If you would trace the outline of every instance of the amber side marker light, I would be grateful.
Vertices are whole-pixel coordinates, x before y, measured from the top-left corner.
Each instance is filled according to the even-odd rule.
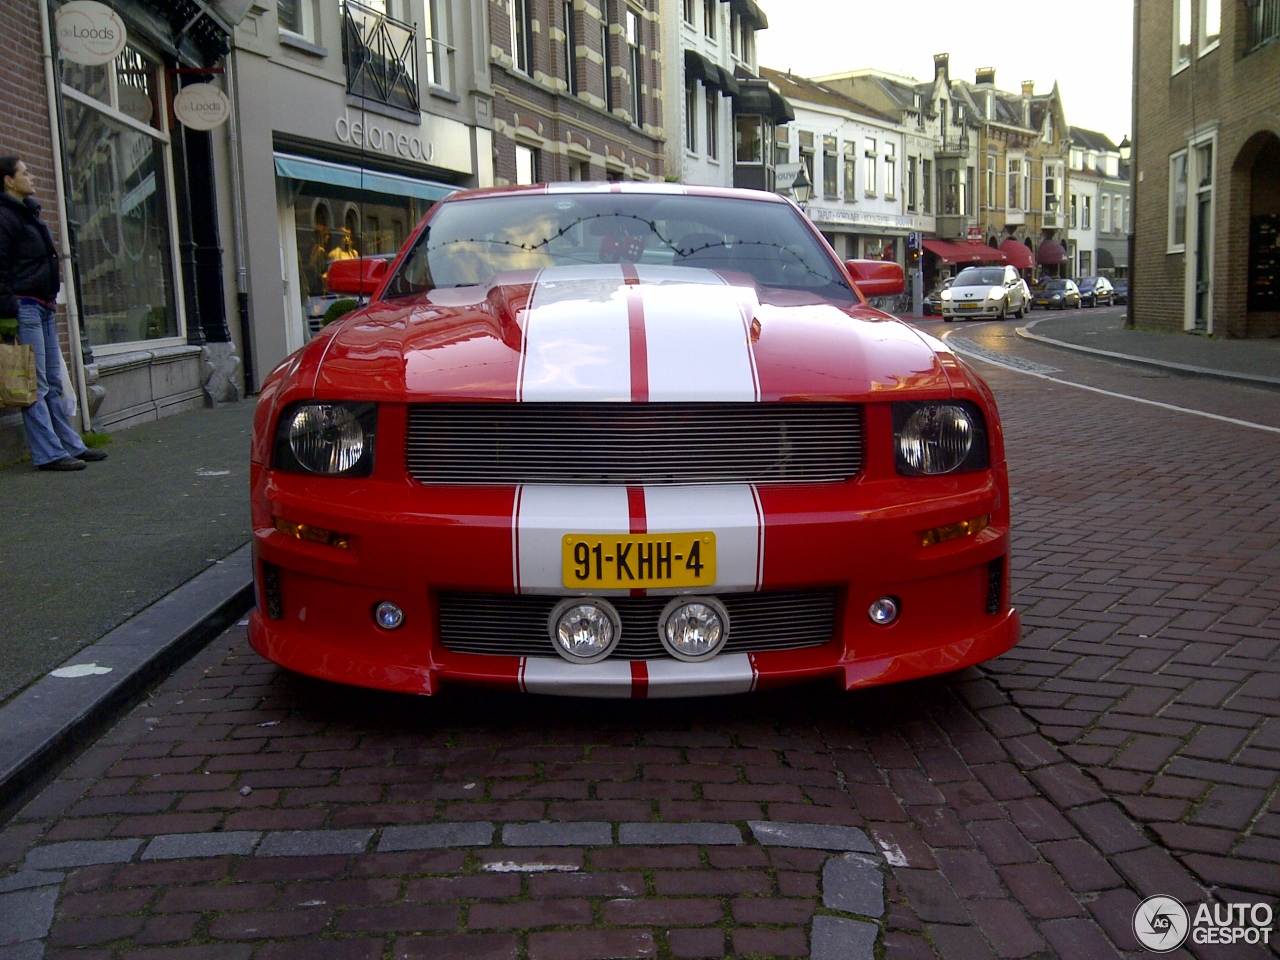
[[[296,539],[313,542],[342,549],[349,549],[349,535],[335,532],[312,526],[293,522],[277,518],[274,525],[277,530]]]
[[[924,531],[921,538],[921,546],[928,547],[952,540],[975,535],[987,527],[990,521],[990,515],[985,515],[980,517],[943,526]]]

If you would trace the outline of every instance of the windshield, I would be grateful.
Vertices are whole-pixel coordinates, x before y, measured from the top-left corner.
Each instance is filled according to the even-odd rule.
[[[1004,268],[997,267],[991,268],[971,267],[961,270],[955,281],[955,286],[983,286],[1002,285],[1004,281]]]
[[[441,203],[383,294],[388,297],[421,293],[430,289],[487,284],[500,272],[575,265],[616,263],[701,268],[749,275],[762,286],[809,291],[828,299],[857,303],[857,298],[829,254],[790,204],[723,197],[586,192],[495,196]]]
[[[1051,280],[1046,285],[1046,289],[1051,290],[1066,290],[1069,282],[1062,280]]]

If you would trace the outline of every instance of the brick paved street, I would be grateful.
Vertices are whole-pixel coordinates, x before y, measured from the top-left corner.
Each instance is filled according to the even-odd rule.
[[[452,689],[429,701],[343,689],[284,674],[249,651],[241,627],[230,630],[156,690],[0,831],[1,959],[198,960],[293,958],[613,958],[617,957],[1070,958],[1146,957],[1129,928],[1135,906],[1148,895],[1276,904],[1280,890],[1280,436],[1090,394],[984,366],[1005,418],[1014,494],[1016,601],[1024,613],[1024,643],[985,669],[853,695],[813,688],[705,701],[591,702]],[[1241,945],[1188,947],[1167,956],[1250,960],[1277,955],[1275,948]],[[1184,387],[1182,403],[1222,387],[1197,381]]]

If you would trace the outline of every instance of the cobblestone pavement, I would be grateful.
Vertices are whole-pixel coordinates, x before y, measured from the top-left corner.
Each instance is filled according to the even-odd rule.
[[[255,656],[234,628],[179,670],[0,831],[0,960],[268,960],[272,958],[619,958],[623,957],[1070,958],[1144,957],[1129,924],[1143,897],[1275,903],[1280,889],[1280,687],[1280,438],[984,368],[1004,411],[1015,501],[1015,599],[1024,612],[1024,643],[984,669],[851,695],[816,687],[693,702],[594,702],[450,689],[430,701],[340,688],[285,674]],[[1277,956],[1274,947],[1191,945],[1166,956],[1242,960]],[[1198,382],[1182,391],[1185,403],[1215,386]]]

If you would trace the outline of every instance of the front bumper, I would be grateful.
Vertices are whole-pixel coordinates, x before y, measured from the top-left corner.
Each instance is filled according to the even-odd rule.
[[[1020,621],[1008,603],[1008,504],[1000,473],[993,471],[943,478],[859,477],[843,483],[752,488],[757,510],[715,517],[723,581],[703,594],[834,589],[835,613],[831,639],[803,649],[721,655],[703,663],[684,663],[665,657],[574,665],[555,655],[548,637],[544,656],[510,656],[452,652],[440,640],[440,599],[443,593],[574,595],[557,582],[561,557],[535,555],[564,534],[593,527],[589,504],[600,488],[427,487],[410,481],[345,481],[274,472],[252,465],[255,578],[258,604],[250,619],[250,643],[264,657],[297,672],[343,683],[427,695],[450,683],[582,696],[657,697],[734,693],[827,677],[850,689],[951,671],[996,657],[1017,643]],[[987,515],[991,524],[976,535],[928,547],[921,546],[921,530]],[[342,532],[351,538],[346,550],[293,538],[275,528],[277,518]],[[568,519],[546,512],[525,524],[519,517],[522,491],[536,490],[576,506]],[[897,597],[902,613],[890,626],[876,626],[866,613],[873,600]],[[406,623],[393,632],[376,626],[371,611],[384,600],[402,608]],[[691,496],[704,512],[706,488],[662,488],[661,500]],[[624,624],[624,630],[657,630],[655,624]]]
[[[984,300],[986,301],[944,301],[942,305],[942,315],[949,319],[991,319],[1000,317],[1006,313],[1006,301]]]

